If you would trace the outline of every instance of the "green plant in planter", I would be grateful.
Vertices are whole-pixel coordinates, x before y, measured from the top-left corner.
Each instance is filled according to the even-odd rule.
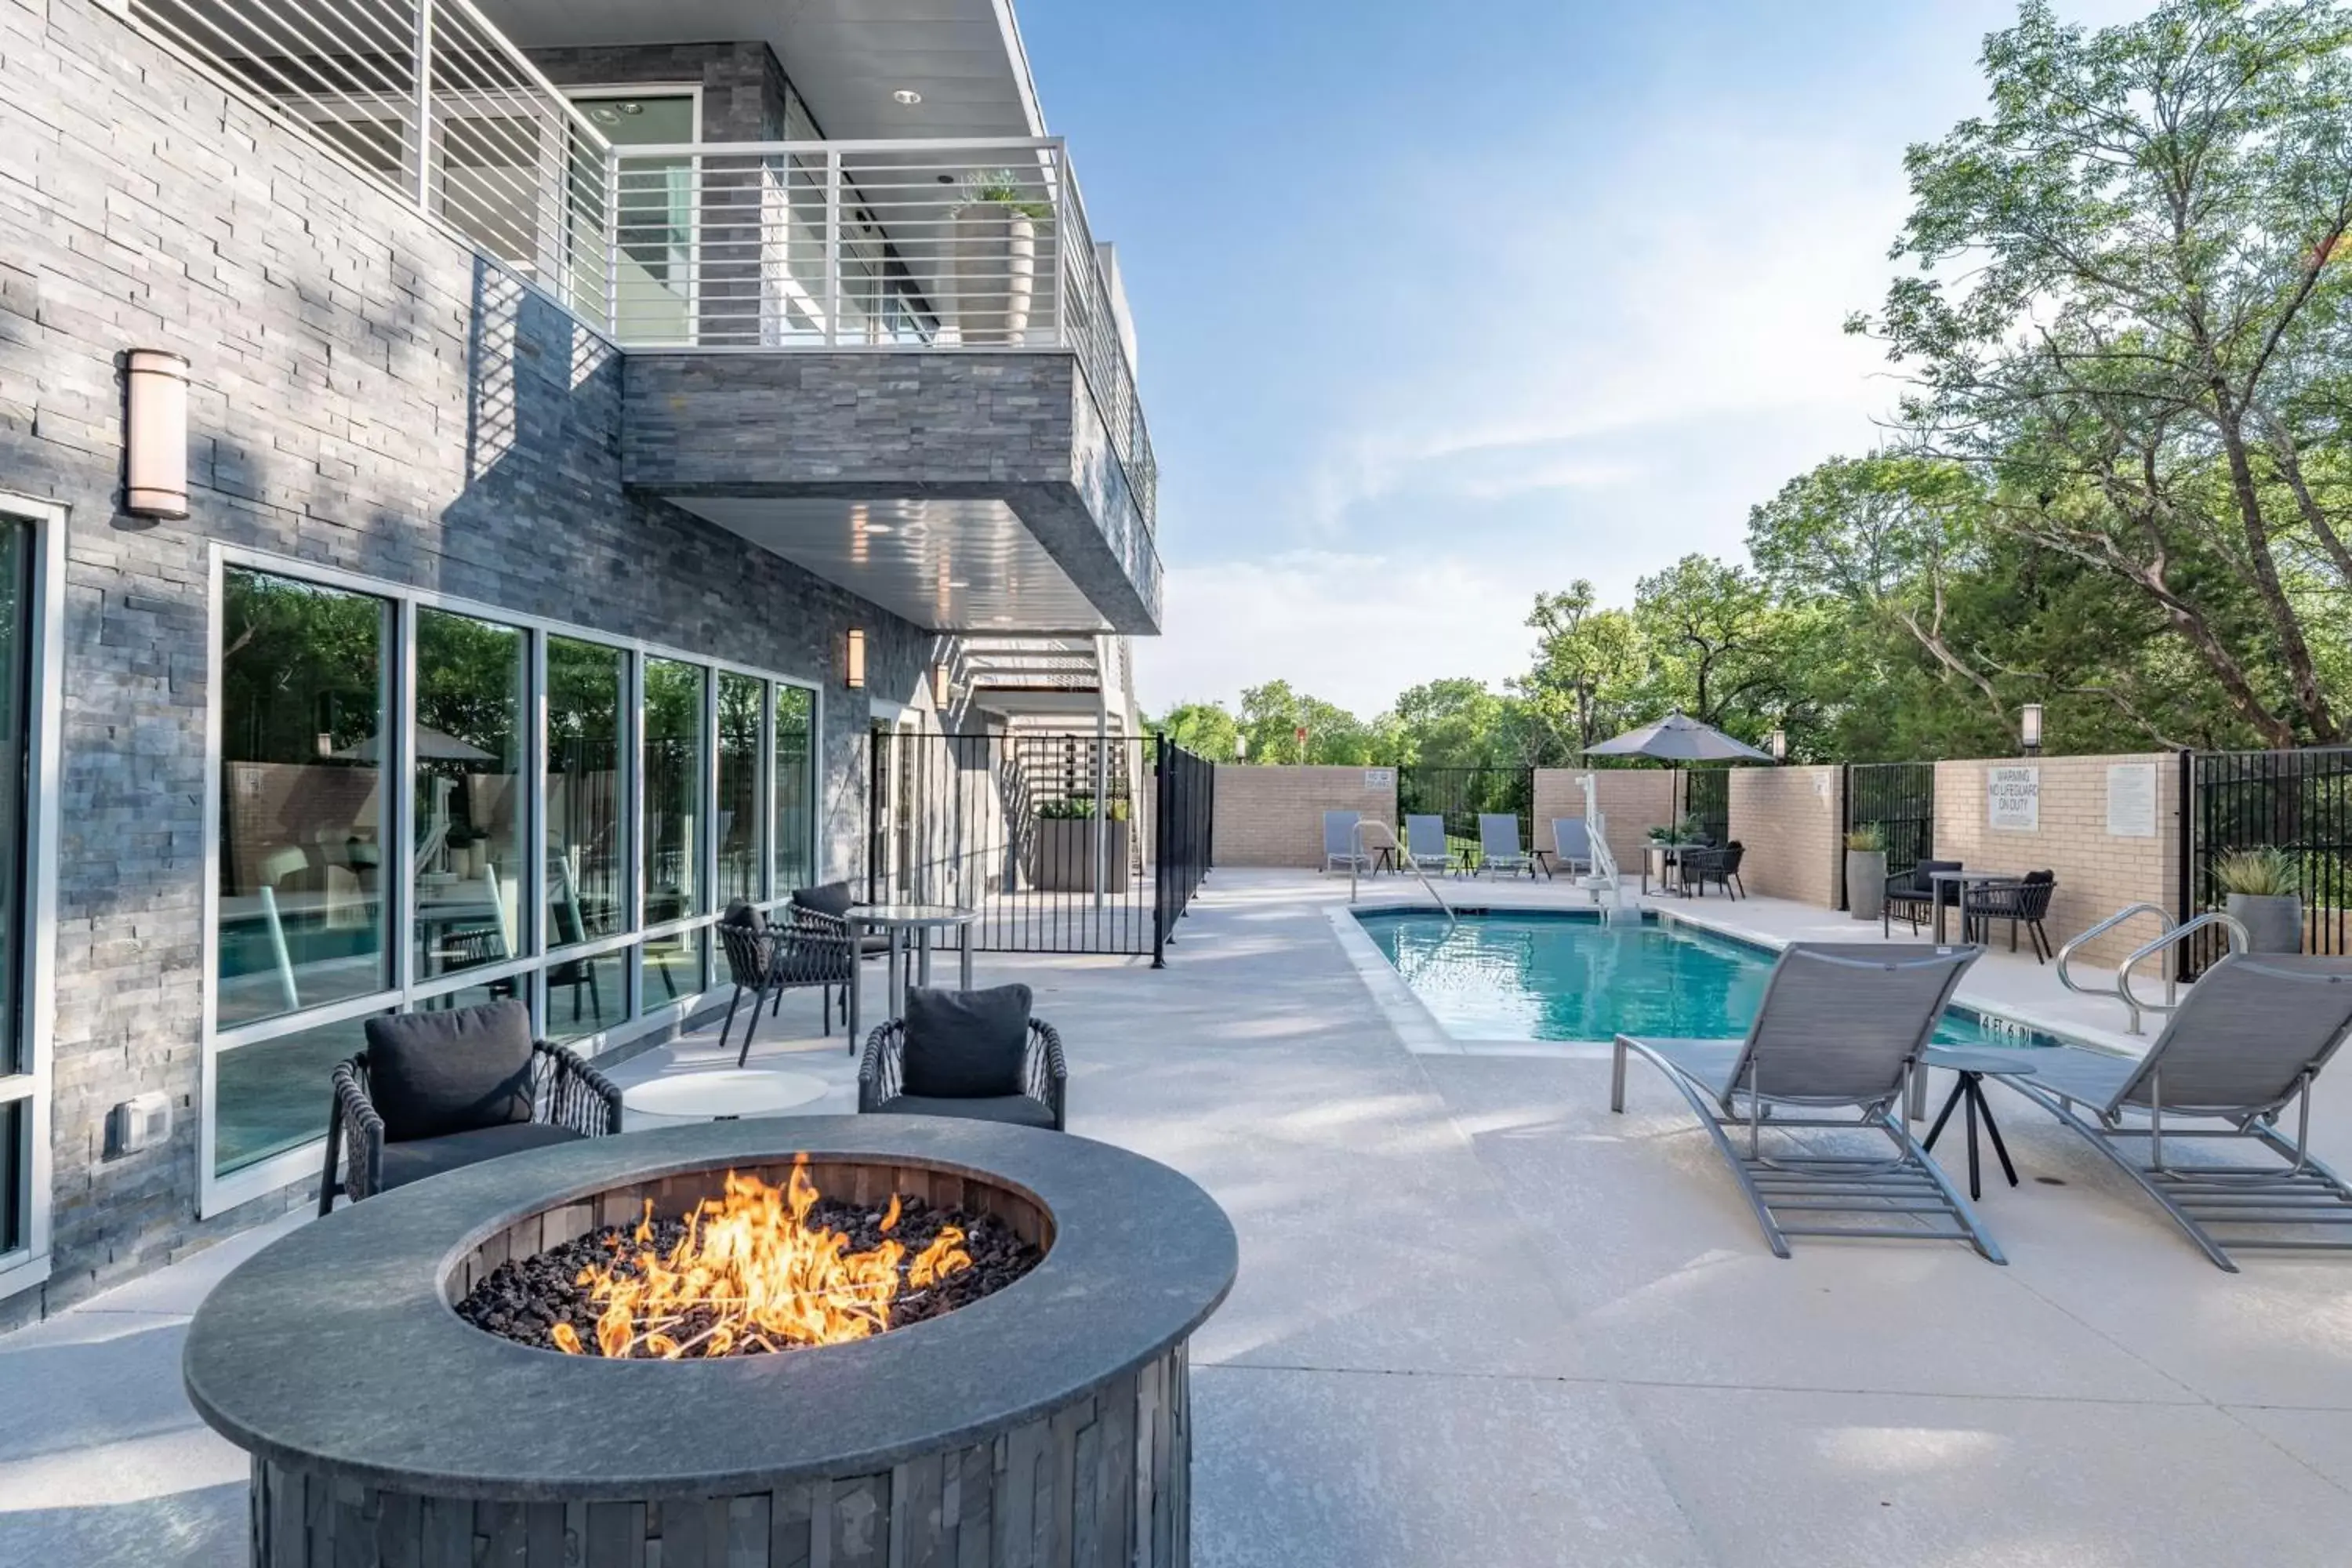
[[[1123,798],[1110,802],[1108,809],[1108,818],[1113,821],[1129,821],[1131,815],[1131,804]]]
[[[963,197],[968,203],[1003,205],[1036,222],[1050,219],[1053,209],[1049,204],[1036,200],[1030,191],[1009,168],[971,172],[961,182]]]
[[[1883,853],[1887,846],[1884,826],[1876,823],[1870,823],[1853,829],[1845,835],[1844,846],[1847,850],[1862,853]]]
[[[2224,893],[2253,897],[2290,897],[2299,891],[2300,867],[2293,858],[2273,846],[2234,851],[2219,858],[2212,871],[2214,881]]]
[[[1056,800],[1050,800],[1040,804],[1037,814],[1041,820],[1090,820],[1096,816],[1095,804],[1091,795],[1077,795]]]

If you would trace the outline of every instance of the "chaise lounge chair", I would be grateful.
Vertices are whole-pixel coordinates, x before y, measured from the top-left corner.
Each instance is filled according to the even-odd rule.
[[[1415,815],[1407,816],[1405,858],[1412,868],[1425,873],[1444,874],[1453,868],[1454,858],[1442,815]]]
[[[1534,858],[1521,848],[1517,816],[1504,813],[1479,815],[1480,870],[1486,871],[1527,872],[1532,879],[1536,869]]]
[[[1969,1205],[1911,1134],[1900,1110],[1912,1075],[1963,972],[1979,953],[1975,948],[1893,949],[1879,944],[1795,943],[1784,951],[1745,1039],[1614,1039],[1611,1110],[1623,1111],[1628,1054],[1639,1054],[1661,1068],[1696,1112],[1735,1174],[1775,1255],[1788,1258],[1791,1235],[1965,1240],[1995,1264],[2006,1261]],[[1827,1153],[1813,1146],[1813,1134],[1828,1132],[1882,1134],[1893,1147],[1887,1153]],[[1823,1223],[1843,1214],[1850,1223]]]
[[[1553,859],[1555,873],[1572,875],[1581,871],[1589,874],[1592,868],[1592,854],[1589,825],[1584,818],[1552,819],[1555,846]]]
[[[2352,956],[2231,954],[2205,972],[2145,1056],[2136,1060],[2070,1047],[2033,1052],[2033,1074],[2001,1079],[2083,1136],[2154,1198],[2218,1268],[2237,1271],[2227,1247],[2298,1250],[2352,1249],[2352,1188],[2308,1152],[2311,1083],[2352,1029]],[[2284,1162],[2183,1163],[2173,1157],[2173,1145],[2189,1139],[2231,1141]],[[2335,1226],[2334,1236],[2281,1237],[2282,1228]],[[2292,1141],[2278,1129],[2278,1119],[2295,1101],[2297,1122]],[[2227,1123],[2221,1128],[2179,1126],[2181,1119]],[[2145,1142],[2145,1158],[2129,1150],[2132,1140]]]
[[[1369,874],[1373,868],[1375,856],[1366,847],[1360,847],[1355,831],[1361,816],[1360,812],[1349,810],[1327,810],[1322,815],[1323,825],[1324,870],[1352,869]]]

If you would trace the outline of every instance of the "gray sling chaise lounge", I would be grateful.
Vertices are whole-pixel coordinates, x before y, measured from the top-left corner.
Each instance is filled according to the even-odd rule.
[[[1453,868],[1454,859],[1443,816],[1438,815],[1413,815],[1406,817],[1406,858],[1413,868],[1426,873],[1444,874]]]
[[[1356,828],[1362,816],[1361,812],[1327,810],[1322,813],[1325,873],[1335,869],[1351,869],[1370,874],[1377,858],[1358,838]]]
[[[1516,874],[1524,871],[1531,878],[1535,875],[1535,860],[1522,847],[1518,831],[1518,819],[1514,814],[1479,814],[1480,870]]]
[[[1611,1109],[1623,1110],[1628,1053],[1637,1053],[1660,1068],[1696,1111],[1736,1175],[1775,1255],[1787,1258],[1790,1235],[1965,1240],[1995,1264],[2006,1261],[1961,1195],[1914,1139],[1899,1110],[1912,1074],[1961,974],[1979,954],[1977,948],[1922,950],[1855,943],[1796,943],[1782,952],[1754,1023],[1744,1039],[1638,1039],[1621,1034],[1615,1039]],[[1862,1153],[1825,1152],[1822,1137],[1856,1132],[1883,1135],[1892,1149]]]
[[[2082,1135],[2153,1197],[2218,1268],[2237,1270],[2226,1247],[2304,1250],[2352,1248],[2352,1189],[2308,1152],[2311,1083],[2352,1029],[2352,957],[2231,954],[2205,971],[2146,1055],[2137,1060],[2072,1047],[2034,1052],[2032,1075],[2001,1079]],[[2234,1140],[2258,1159],[2232,1163],[2184,1163],[2175,1157],[2178,1144],[2189,1140]],[[2279,1130],[2278,1120],[2293,1101],[2297,1123],[2292,1141]],[[2226,1125],[2179,1126],[2179,1119]]]

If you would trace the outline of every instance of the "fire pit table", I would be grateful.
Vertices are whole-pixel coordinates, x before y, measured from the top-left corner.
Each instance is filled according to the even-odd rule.
[[[186,1392],[205,1421],[253,1456],[251,1559],[258,1568],[457,1568],[628,1564],[700,1565],[1103,1563],[1175,1568],[1190,1563],[1188,1339],[1231,1289],[1238,1248],[1227,1218],[1198,1186],[1164,1165],[1087,1139],[981,1122],[864,1116],[740,1120],[578,1142],[489,1161],[383,1194],[292,1232],[228,1275],[194,1318],[184,1358]],[[866,1337],[760,1354],[561,1353],[476,1327],[456,1307],[503,1265],[579,1246],[614,1247],[633,1224],[714,1212],[717,1194],[754,1179],[799,1190],[805,1176],[839,1205],[913,1215],[968,1214],[1043,1256],[1010,1283],[950,1310]]]

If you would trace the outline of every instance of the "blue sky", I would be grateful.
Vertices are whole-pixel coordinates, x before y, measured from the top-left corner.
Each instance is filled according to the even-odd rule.
[[[1498,682],[1528,663],[1531,595],[1589,576],[1612,602],[1630,602],[1635,578],[1692,551],[1739,557],[1748,508],[1825,455],[1868,449],[1896,390],[1876,349],[1838,330],[1849,310],[1875,308],[1892,269],[1885,255],[1907,207],[1900,154],[1980,107],[1979,40],[2015,15],[2008,0],[1572,0],[1402,4],[1391,0],[1021,0],[1024,32],[1051,126],[1069,139],[1097,234],[1117,241],[1140,338],[1140,376],[1162,474],[1159,542],[1168,570],[1165,636],[1137,645],[1142,701],[1223,699],[1273,676],[1367,713],[1417,680],[1464,674]],[[2094,24],[2139,14],[2141,0],[2073,0],[2064,12]]]

